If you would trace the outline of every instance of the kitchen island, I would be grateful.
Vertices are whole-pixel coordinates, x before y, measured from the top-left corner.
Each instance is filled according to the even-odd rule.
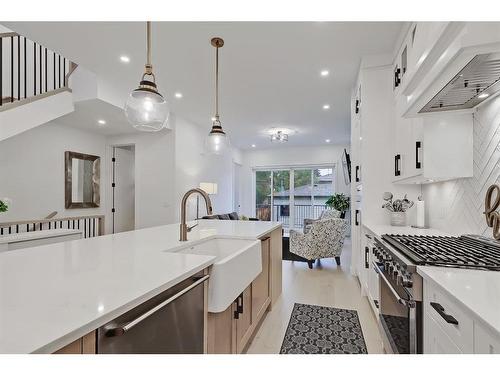
[[[0,353],[51,353],[94,331],[101,326],[184,280],[208,268],[215,260],[215,256],[179,253],[175,251],[211,238],[227,238],[261,239],[276,231],[281,231],[281,223],[266,222],[202,220],[189,234],[187,242],[179,242],[179,224],[174,224],[109,235],[5,252],[0,254]],[[274,301],[281,291],[281,273],[275,272],[272,297]]]

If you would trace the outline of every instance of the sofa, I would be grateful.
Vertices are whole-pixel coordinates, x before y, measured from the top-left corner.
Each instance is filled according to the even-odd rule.
[[[232,213],[220,214],[216,214],[203,216],[201,219],[205,219],[222,220],[241,220],[237,212],[230,212]],[[250,218],[247,220],[252,221],[258,221],[258,219],[256,218]]]

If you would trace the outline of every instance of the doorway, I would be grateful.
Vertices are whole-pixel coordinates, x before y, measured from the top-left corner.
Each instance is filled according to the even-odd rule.
[[[113,146],[112,169],[112,180],[111,184],[112,190],[112,233],[118,233],[133,230],[135,229],[135,145],[125,145],[123,146]]]

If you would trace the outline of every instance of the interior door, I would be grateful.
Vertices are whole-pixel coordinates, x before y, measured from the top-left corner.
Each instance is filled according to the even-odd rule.
[[[114,202],[113,200],[114,213],[113,228],[115,233],[133,230],[135,229],[135,151],[132,145],[124,147],[114,147],[114,182]]]

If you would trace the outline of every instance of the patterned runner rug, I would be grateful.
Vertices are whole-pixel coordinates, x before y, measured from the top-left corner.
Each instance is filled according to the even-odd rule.
[[[281,348],[280,354],[367,354],[367,350],[357,312],[352,310],[296,303],[294,306]]]

